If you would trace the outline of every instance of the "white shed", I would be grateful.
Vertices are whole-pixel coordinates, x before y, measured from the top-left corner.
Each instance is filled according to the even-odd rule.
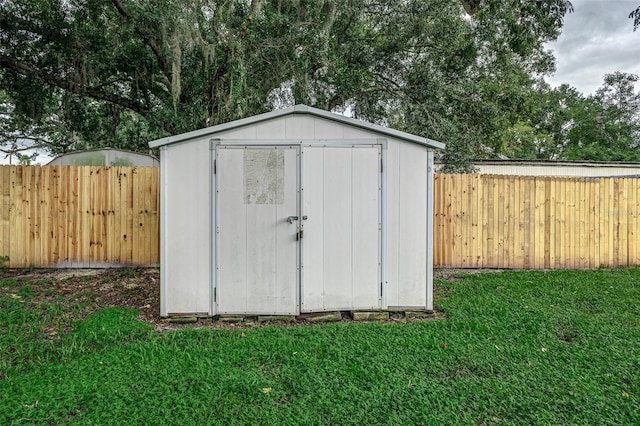
[[[444,148],[443,143],[302,105],[289,108],[150,142],[150,148],[160,148],[161,212],[161,315],[297,315],[301,313],[344,310],[433,309],[432,294],[433,148]]]

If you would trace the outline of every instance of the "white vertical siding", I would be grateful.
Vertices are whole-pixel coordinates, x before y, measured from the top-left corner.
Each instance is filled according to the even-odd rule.
[[[208,140],[168,146],[161,155],[165,156],[162,187],[165,210],[160,213],[164,215],[165,233],[163,240],[165,258],[161,266],[164,270],[165,281],[163,285],[165,295],[162,315],[177,313],[210,313],[210,282],[209,278],[210,258],[210,207],[209,203],[210,177],[210,156]]]
[[[248,126],[235,129],[228,131],[226,131],[216,135],[216,137],[221,138],[229,138],[247,141],[255,140],[257,137],[257,131],[258,125]]]
[[[311,139],[315,137],[314,132],[314,118],[309,116],[290,116],[285,118],[285,138],[290,139]]]
[[[236,141],[240,144],[250,141],[256,141],[261,144],[269,144],[268,140],[283,140],[287,139],[298,140],[309,140],[318,139],[322,140],[335,139],[366,139],[377,138],[375,134],[356,128],[345,126],[339,123],[316,117],[301,115],[286,116],[248,126],[225,131],[215,134],[216,138]]]
[[[275,299],[273,304],[274,312],[286,314],[299,314],[299,308],[299,244],[296,238],[297,232],[301,222],[299,204],[298,190],[299,186],[298,177],[299,152],[298,148],[285,149],[285,173],[283,177],[285,198],[283,204],[276,204],[276,234],[275,238],[276,252],[275,272],[276,280]],[[294,215],[300,218],[291,224],[286,221],[288,217]]]
[[[260,123],[255,126],[256,131],[255,138],[259,139],[282,139],[286,132],[286,123],[284,118],[281,118]]]
[[[303,161],[303,205],[302,214],[309,217],[304,223],[303,256],[303,276],[302,311],[379,308],[379,248],[380,240],[378,227],[380,207],[379,174],[380,147],[304,147]]]
[[[369,138],[373,138],[378,137],[374,134],[357,128],[347,126],[343,126],[343,137],[346,139],[355,139],[362,138],[364,139]],[[319,135],[318,138],[322,138]]]
[[[270,205],[244,205],[246,213],[246,243],[247,247],[244,265],[239,265],[235,262],[220,265],[222,268],[231,269],[242,267],[246,270],[247,301],[245,310],[235,312],[248,313],[276,313],[277,283],[276,271],[277,257],[277,241],[276,236],[277,204]],[[225,282],[221,280],[221,294],[234,291],[232,287],[225,286]],[[231,222],[238,219],[234,217],[230,217]],[[224,233],[223,225],[221,225],[221,233]],[[221,249],[225,251],[225,245],[221,245]]]
[[[399,249],[400,243],[399,239],[400,193],[399,189],[400,181],[400,162],[399,158],[400,144],[394,141],[389,141],[387,147],[387,152],[385,172],[387,194],[386,195],[387,205],[382,207],[386,209],[386,221],[385,225],[386,239],[385,257],[386,269],[386,292],[385,297],[387,306],[398,306],[399,270]]]
[[[434,225],[434,167],[434,152],[430,148],[427,152],[427,201],[427,212],[426,219],[427,223],[426,234],[427,241],[426,272],[427,281],[426,286],[426,309],[433,310],[433,265],[434,243],[433,239]]]
[[[388,204],[387,216],[388,220],[387,269],[388,284],[387,291],[387,303],[389,307],[426,307],[427,280],[427,178],[428,152],[426,148],[417,145],[394,142],[389,142],[387,161],[388,165],[387,182],[388,192],[387,196]]]
[[[344,126],[337,123],[324,120],[314,119],[314,137],[320,139],[340,139],[344,138]]]
[[[243,149],[218,149],[216,173],[217,185],[216,203],[218,212],[216,227],[217,239],[217,297],[218,313],[239,312],[246,312],[248,292],[247,285],[248,281],[246,263],[249,248],[247,244],[247,210],[243,207],[245,194],[243,184]]]
[[[297,216],[297,150],[293,148],[282,148],[248,149],[219,147],[217,156],[219,163],[217,168],[218,190],[217,196],[218,214],[217,226],[219,255],[217,291],[218,295],[218,312],[222,314],[232,313],[245,314],[297,314],[297,249],[296,234],[297,222],[287,223],[287,216]],[[275,196],[265,201],[250,202],[247,197],[247,153],[268,153],[269,151],[283,153],[285,167],[268,167],[266,162],[258,164],[257,173],[263,175],[262,184],[270,178],[283,184],[282,197]],[[270,191],[274,187],[265,187]]]
[[[416,145],[402,144],[400,148],[400,208],[399,239],[401,243],[399,247],[399,273],[398,306],[426,306],[426,261],[427,257],[426,248],[427,226],[426,220],[427,210],[427,149]]]
[[[301,248],[302,256],[301,311],[306,312],[325,309],[323,300],[325,279],[324,268],[326,261],[324,257],[324,235],[322,228],[325,221],[323,196],[311,196],[315,194],[323,194],[323,190],[325,178],[324,156],[320,147],[302,147],[302,186],[301,190],[302,204],[301,213],[308,218],[301,222],[304,230],[303,239],[304,243]]]
[[[323,199],[324,221],[320,230],[307,230],[307,232],[323,232],[324,286],[323,309],[337,308],[350,306],[353,290],[351,285],[352,273],[351,257],[352,253],[352,189],[351,150],[347,148],[320,148],[324,158],[324,165],[325,169],[322,195]],[[307,190],[306,197],[320,195],[321,194],[310,194]],[[318,152],[318,149],[311,148],[312,151]],[[308,212],[310,216],[316,212]]]
[[[352,304],[363,308],[380,307],[380,288],[381,282],[380,271],[381,267],[380,260],[381,229],[380,204],[381,198],[380,175],[381,148],[352,148],[352,252],[352,280],[353,284],[352,299]]]

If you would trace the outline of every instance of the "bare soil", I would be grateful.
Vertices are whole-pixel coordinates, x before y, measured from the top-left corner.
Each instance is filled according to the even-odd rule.
[[[158,268],[89,269],[0,269],[0,280],[12,279],[16,281],[16,286],[0,286],[0,296],[5,292],[16,292],[16,287],[23,288],[28,287],[31,299],[35,307],[41,302],[54,302],[69,306],[83,306],[74,316],[80,320],[91,313],[107,307],[124,307],[138,310],[140,320],[152,324],[157,330],[168,330],[187,327],[200,327],[233,328],[262,326],[266,323],[258,323],[253,317],[239,324],[214,321],[209,318],[200,318],[194,323],[184,324],[168,323],[160,318],[160,273]],[[441,319],[445,316],[436,310],[433,316],[426,318],[406,318],[400,313],[392,313],[389,322],[405,322]],[[442,278],[454,280],[456,274],[451,272],[439,275]],[[278,323],[284,325],[291,325],[305,321],[300,319],[294,322]],[[350,317],[344,312],[342,321],[349,321]]]
[[[151,323],[158,323],[160,319],[159,310],[159,272],[158,268],[120,269],[37,269],[0,269],[0,280],[11,279],[16,281],[22,286],[29,286],[32,291],[31,300],[36,303],[55,300],[66,305],[81,304],[86,306],[86,313],[106,307],[126,307],[139,310],[141,320]],[[10,290],[6,287],[0,287],[0,292]]]

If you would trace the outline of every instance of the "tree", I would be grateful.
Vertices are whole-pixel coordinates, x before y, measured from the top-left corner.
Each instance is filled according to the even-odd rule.
[[[640,27],[640,5],[638,8],[633,11],[629,14],[629,18],[634,20],[634,31],[637,30],[638,27]]]
[[[568,135],[569,143],[565,156],[569,159],[578,159],[608,161],[640,161],[640,93],[634,92],[634,85],[639,79],[638,75],[619,72],[604,75],[604,82],[594,95],[589,97],[586,102],[588,108],[583,116],[578,118],[574,127]]]
[[[534,1],[518,0],[473,2],[474,14],[468,17],[459,2],[427,2],[420,0],[323,0],[233,0],[215,1],[67,0],[6,0],[0,4],[0,83],[12,101],[14,114],[34,124],[53,117],[64,129],[60,141],[71,135],[77,139],[65,149],[105,145],[143,150],[147,140],[248,116],[297,102],[332,110],[350,109],[358,117],[438,139],[450,145],[445,157],[453,170],[464,170],[470,158],[494,152],[494,135],[519,121],[524,97],[539,76],[553,69],[553,59],[543,43],[558,36],[568,6],[565,0]]]
[[[481,1],[472,18],[443,24],[457,37],[448,34],[444,37],[448,42],[446,53],[440,52],[440,61],[430,52],[424,52],[425,61],[418,61],[411,71],[410,81],[423,81],[430,90],[414,92],[403,106],[407,129],[414,132],[429,131],[431,137],[447,142],[447,149],[443,156],[445,172],[467,172],[472,170],[469,165],[472,159],[502,156],[500,141],[504,130],[518,123],[524,113],[530,91],[541,76],[553,70],[553,56],[543,48],[544,42],[558,37],[564,15],[571,5],[563,1],[547,2],[546,9],[533,2],[507,1]]]
[[[617,72],[605,75],[603,84],[594,95],[586,97],[567,84],[551,90],[548,85],[541,85],[530,99],[527,123],[531,129],[535,129],[535,140],[539,143],[538,158],[574,160],[609,161],[640,161],[640,93],[634,92],[634,83],[639,80],[637,75]],[[531,149],[523,155],[531,155]],[[521,147],[526,151],[527,145]]]
[[[25,155],[31,159],[35,159],[39,150],[49,150],[48,140],[56,134],[56,126],[49,119],[37,120],[25,120],[24,117],[17,113],[11,99],[4,92],[0,91],[0,152],[4,153],[11,163],[14,158],[18,161],[24,161]],[[32,152],[27,156],[26,152]]]
[[[553,160],[564,158],[566,149],[569,142],[569,133],[584,122],[583,112],[590,109],[586,106],[586,98],[574,88],[566,84],[553,89],[546,83],[540,82],[527,99],[524,122],[531,128],[536,130],[532,139],[536,142],[523,150],[526,158],[531,158]]]
[[[0,23],[4,29],[0,41],[0,65],[4,70],[1,82],[15,102],[16,112],[36,118],[46,109],[45,103],[55,97],[61,99],[55,107],[63,108],[71,129],[86,134],[85,127],[96,129],[110,139],[115,139],[125,112],[131,121],[144,120],[157,136],[171,134],[234,119],[266,110],[266,99],[270,92],[292,78],[296,68],[322,65],[322,55],[309,65],[312,47],[326,45],[335,15],[335,2],[316,3],[251,1],[197,2],[187,3],[169,0],[150,2],[127,0],[71,2],[42,1],[6,2],[0,6]]]

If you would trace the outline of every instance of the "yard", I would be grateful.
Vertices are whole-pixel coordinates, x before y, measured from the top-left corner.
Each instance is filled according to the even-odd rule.
[[[383,323],[281,324],[218,325],[207,321],[181,326],[158,322],[158,272],[154,269],[100,271],[0,270],[0,424],[348,424],[640,424],[640,269],[539,272],[492,272],[466,275],[440,271],[434,299],[442,318],[428,321],[395,319]]]

